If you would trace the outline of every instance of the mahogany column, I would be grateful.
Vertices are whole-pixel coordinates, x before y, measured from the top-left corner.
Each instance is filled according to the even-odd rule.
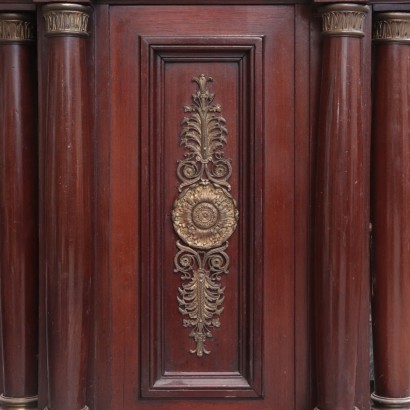
[[[361,74],[361,40],[364,20],[368,7],[352,4],[335,4],[322,8],[323,26],[322,72],[321,85],[318,142],[316,156],[317,161],[314,211],[315,215],[314,235],[315,319],[316,410],[355,410],[355,389],[362,280],[367,280],[368,240],[368,197],[369,171],[366,166],[366,155],[370,155],[363,133]]]
[[[47,37],[46,50],[48,56],[47,81],[47,96],[45,118],[43,188],[43,207],[44,263],[46,286],[46,311],[47,357],[49,391],[48,406],[49,410],[75,410],[86,409],[86,383],[89,329],[88,317],[92,254],[90,233],[91,216],[90,177],[91,171],[90,148],[89,103],[87,75],[87,51],[86,47],[87,27],[91,7],[66,3],[56,3],[43,6]]]
[[[0,398],[1,409],[10,407],[24,409],[36,407],[37,403],[38,309],[38,215],[37,140],[36,107],[36,66],[33,15],[19,13],[0,13],[0,20],[0,242],[1,317],[3,376],[2,394]]]
[[[375,382],[375,392],[372,397],[376,409],[410,409],[410,13],[382,13],[375,16],[374,38],[377,45],[374,110],[373,155],[373,181],[374,270],[373,319]]]

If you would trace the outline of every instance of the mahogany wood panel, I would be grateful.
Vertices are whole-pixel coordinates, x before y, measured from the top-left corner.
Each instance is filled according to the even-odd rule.
[[[410,228],[409,208],[410,204],[410,146],[409,139],[410,121],[409,108],[410,90],[409,86],[410,66],[410,49],[407,44],[391,43],[377,43],[375,62],[375,97],[373,123],[373,176],[372,180],[374,249],[373,325],[375,373],[375,394],[387,398],[408,398],[395,406],[391,403],[384,406],[380,403],[378,408],[410,408],[410,327],[410,279],[408,273],[410,258],[409,242]]]
[[[89,327],[88,319],[92,260],[91,231],[91,185],[89,107],[86,46],[85,39],[74,35],[57,33],[57,35],[49,37],[46,43],[47,51],[47,86],[44,130],[43,153],[44,168],[42,175],[43,198],[42,205],[44,209],[42,224],[43,242],[44,248],[42,252],[46,294],[47,364],[48,370],[48,409],[53,410],[62,410],[87,409],[85,404]],[[65,5],[61,10],[57,7],[53,12],[61,13],[71,9],[87,13],[88,8]]]
[[[109,266],[103,265],[104,275],[109,275],[110,286],[107,290],[112,302],[110,343],[112,360],[104,369],[109,372],[112,383],[112,408],[138,409],[143,408],[208,408],[214,402],[207,399],[193,401],[178,399],[157,401],[140,399],[141,375],[146,374],[147,368],[139,370],[142,363],[139,358],[145,352],[140,350],[148,329],[142,312],[148,308],[142,305],[141,293],[141,253],[145,255],[150,247],[145,238],[140,236],[141,222],[147,216],[142,211],[142,190],[147,189],[150,184],[139,182],[146,171],[144,164],[146,135],[141,128],[143,110],[153,110],[144,98],[140,100],[139,95],[145,88],[145,77],[141,77],[141,50],[138,36],[163,36],[177,44],[180,37],[206,38],[218,36],[265,36],[264,99],[255,101],[259,111],[263,106],[265,136],[256,148],[261,149],[263,142],[265,167],[263,173],[264,207],[264,234],[264,270],[264,340],[264,399],[256,401],[224,399],[217,401],[219,408],[272,408],[273,403],[281,408],[294,407],[294,254],[294,187],[293,103],[294,99],[293,72],[293,7],[174,7],[111,7],[110,71],[100,75],[106,82],[97,84],[97,89],[108,88],[110,98],[103,104],[104,110],[109,110],[110,116],[99,117],[98,121],[108,142],[101,141],[101,156],[98,161],[98,167],[110,170],[110,179],[99,181],[101,200],[110,200],[110,231],[102,233],[107,239],[101,238],[99,243],[108,247],[97,250],[108,254]],[[167,84],[180,101],[189,104],[192,91],[190,64],[195,68],[199,63],[187,61],[179,74],[176,63],[169,63]],[[174,166],[182,151],[178,148],[180,116],[173,115],[171,135],[166,134],[166,146],[172,147],[170,152],[161,152],[158,173],[166,160]],[[206,68],[235,73],[236,62],[218,62],[218,56],[207,51],[201,54],[206,58],[211,57],[215,60],[205,64]],[[186,344],[191,342],[181,324],[181,317],[167,310],[165,315],[174,315],[176,319],[171,337]],[[224,102],[222,90],[212,88],[222,109],[232,113],[227,119],[238,117],[235,108],[236,98]],[[163,172],[164,186],[150,188],[162,192],[176,190],[175,173]],[[174,286],[166,291],[174,301],[173,309],[177,312],[176,294]],[[170,265],[167,280],[179,282]],[[164,109],[179,113],[182,107],[170,105]],[[230,96],[235,89],[227,81],[226,90]],[[171,238],[172,234],[159,219],[159,224]],[[187,360],[198,359],[187,352]],[[171,247],[175,244],[173,239],[164,245]],[[174,82],[179,76],[185,77],[183,81]],[[222,327],[225,322],[224,312],[221,317]]]
[[[368,279],[369,176],[369,140],[363,132],[363,101],[361,83],[361,39],[340,33],[335,36],[331,34],[334,27],[328,27],[329,33],[324,39],[322,51],[322,70],[320,104],[317,154],[316,158],[317,166],[315,197],[314,267],[315,271],[315,349],[317,408],[321,410],[352,410],[355,406],[355,398],[359,335],[359,326],[362,308],[361,300],[364,287],[363,282]]]
[[[6,26],[13,28],[7,21],[18,21],[31,27],[31,38],[17,38],[13,41],[0,38],[0,194],[1,201],[0,212],[0,227],[1,247],[0,260],[1,276],[1,309],[3,380],[1,404],[8,408],[8,403],[18,404],[16,399],[31,398],[31,403],[21,402],[21,409],[36,405],[37,387],[38,325],[38,215],[37,140],[36,86],[35,69],[36,58],[35,54],[33,18],[29,14],[0,14],[0,23],[4,23],[2,35],[6,33]]]

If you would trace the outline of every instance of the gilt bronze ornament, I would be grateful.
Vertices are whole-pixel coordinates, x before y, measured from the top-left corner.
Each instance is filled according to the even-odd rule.
[[[199,357],[211,353],[205,346],[206,339],[212,337],[211,329],[220,327],[220,314],[222,313],[225,287],[221,285],[221,274],[227,274],[229,266],[229,255],[225,252],[228,247],[228,240],[235,231],[239,216],[236,202],[230,193],[231,187],[228,181],[232,173],[231,160],[225,159],[222,149],[227,142],[226,120],[220,115],[221,105],[213,104],[214,94],[210,93],[207,87],[212,78],[202,75],[192,79],[198,86],[197,92],[192,95],[193,104],[184,107],[185,112],[192,114],[182,120],[181,143],[186,150],[183,160],[178,162],[177,174],[181,182],[179,188],[180,193],[174,204],[172,216],[175,231],[182,241],[177,241],[178,252],[175,257],[175,272],[179,272],[183,281],[177,298],[180,313],[184,316],[183,326],[193,328],[190,334],[196,344],[196,348],[189,351]]]

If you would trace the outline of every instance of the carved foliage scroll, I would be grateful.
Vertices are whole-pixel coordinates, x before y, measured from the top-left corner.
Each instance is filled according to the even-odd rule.
[[[185,112],[192,114],[182,120],[181,143],[186,149],[184,159],[178,162],[177,174],[181,182],[179,188],[180,193],[174,204],[172,215],[174,228],[181,240],[176,243],[178,251],[175,257],[175,271],[181,274],[182,284],[177,298],[180,313],[184,316],[183,327],[192,328],[190,335],[196,344],[195,348],[190,351],[200,357],[211,352],[205,347],[205,340],[212,337],[211,329],[220,327],[220,316],[223,310],[224,293],[225,289],[221,284],[221,275],[228,273],[229,257],[226,251],[228,247],[228,240],[235,231],[239,215],[236,202],[230,193],[231,187],[228,181],[232,173],[231,160],[225,159],[222,149],[227,142],[226,120],[220,115],[221,105],[213,104],[214,94],[210,93],[207,86],[213,79],[202,74],[192,79],[198,86],[197,92],[192,95],[193,104],[184,107]]]

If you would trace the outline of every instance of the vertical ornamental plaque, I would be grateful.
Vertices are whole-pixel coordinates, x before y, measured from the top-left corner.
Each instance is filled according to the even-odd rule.
[[[224,293],[225,289],[221,284],[221,274],[228,274],[229,258],[227,253],[228,241],[236,228],[239,215],[236,202],[230,193],[231,187],[228,181],[232,173],[231,161],[224,158],[223,148],[227,141],[226,120],[220,115],[221,105],[213,104],[214,94],[210,93],[207,86],[213,79],[202,74],[192,79],[198,86],[197,92],[192,95],[193,104],[184,107],[185,112],[190,113],[190,117],[185,117],[182,122],[181,144],[185,149],[184,159],[178,162],[177,173],[180,182],[179,195],[174,204],[172,215],[174,228],[180,239],[176,243],[178,251],[174,259],[175,271],[180,273],[183,283],[178,289],[179,294],[177,298],[180,313],[184,316],[183,326],[193,328],[190,334],[197,346],[189,351],[199,357],[211,352],[205,348],[205,340],[212,337],[211,329],[220,327],[220,315],[223,310]]]

